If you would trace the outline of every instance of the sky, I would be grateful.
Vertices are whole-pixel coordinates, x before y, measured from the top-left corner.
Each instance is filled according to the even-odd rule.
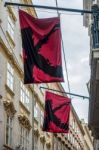
[[[65,53],[65,57],[67,64],[68,73],[70,88],[70,92],[73,93],[82,95],[86,96],[90,96],[88,94],[87,86],[86,85],[90,78],[90,70],[89,61],[90,43],[88,35],[88,29],[83,26],[83,17],[81,14],[66,12],[62,12],[60,16],[61,20],[61,28],[62,36],[64,47]],[[85,122],[88,122],[88,109],[89,101],[88,99],[84,99],[72,96],[71,95],[72,103],[79,118],[85,120]],[[58,0],[58,6],[61,7],[68,8],[83,9],[83,0],[69,0],[71,1],[63,0]],[[56,11],[53,11],[41,9],[37,9],[37,12],[38,18],[46,18],[53,17],[57,16],[57,15]],[[55,0],[33,0],[33,3],[39,5],[55,6]],[[66,75],[66,70],[64,64],[64,59],[62,56],[63,62],[63,70],[65,81],[65,83],[63,83],[63,87],[64,87],[66,92],[68,92],[67,80]]]

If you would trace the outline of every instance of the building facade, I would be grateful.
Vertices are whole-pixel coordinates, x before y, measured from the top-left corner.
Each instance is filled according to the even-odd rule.
[[[84,137],[85,143],[84,141],[85,145],[85,149],[93,150],[93,137],[91,136],[91,132],[88,127],[88,124],[84,122],[83,118],[81,121],[81,124],[85,133]]]
[[[89,107],[89,118],[88,122],[89,126],[92,131],[92,135],[94,136],[94,149],[98,150],[99,148],[99,141],[98,143],[99,137],[99,119],[98,115],[99,111],[99,79],[99,1],[97,0],[83,0],[84,8],[85,9],[91,10],[94,11],[93,13],[89,15],[90,14],[85,14],[84,17],[84,26],[88,28],[88,32],[90,39],[90,61],[91,75],[89,83],[90,85],[89,92],[90,96]]]
[[[84,137],[85,133],[83,128],[75,111],[71,104],[70,121],[70,130],[68,134],[54,134],[43,132],[42,129],[44,114],[44,95],[45,91],[41,89],[39,84],[33,85],[23,85],[23,72],[22,51],[22,47],[20,29],[19,25],[18,10],[19,8],[9,6],[5,8],[4,5],[4,1],[0,0],[0,150],[75,150],[85,150]],[[42,86],[62,91],[64,90],[61,85],[62,84],[54,83],[52,84],[42,84]],[[36,16],[35,10],[28,8],[24,8],[25,11],[34,16]],[[32,0],[19,0],[16,2],[26,3],[32,3]],[[11,2],[15,2],[14,0],[11,0]]]

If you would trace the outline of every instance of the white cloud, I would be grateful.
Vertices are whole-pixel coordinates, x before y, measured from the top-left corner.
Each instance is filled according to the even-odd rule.
[[[81,63],[87,63],[88,65],[89,57],[85,57],[81,59]]]

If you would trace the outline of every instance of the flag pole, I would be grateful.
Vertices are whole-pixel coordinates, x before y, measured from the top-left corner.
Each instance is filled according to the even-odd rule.
[[[5,5],[5,7],[9,5],[14,6],[18,6],[19,8],[19,6],[23,7],[27,7],[38,8],[43,9],[56,10],[63,11],[74,12],[83,14],[87,13],[90,14],[97,13],[97,11],[95,10],[89,10],[75,9],[69,8],[55,7],[49,6],[39,5],[25,4],[19,3],[5,2],[4,7]]]
[[[64,60],[64,62],[66,73],[67,82],[68,88],[69,94],[70,92],[70,86],[68,73],[67,64],[65,54],[64,46],[63,37],[62,38],[62,48]],[[57,9],[58,7],[58,2],[59,1],[55,0],[56,4]],[[60,17],[60,14],[58,9],[57,12],[58,17]],[[61,36],[62,36],[62,35],[61,34]]]
[[[85,99],[89,99],[89,97],[81,95],[68,92],[61,91],[53,89],[40,86],[40,89],[43,89],[52,91],[61,93],[70,95],[78,97]]]

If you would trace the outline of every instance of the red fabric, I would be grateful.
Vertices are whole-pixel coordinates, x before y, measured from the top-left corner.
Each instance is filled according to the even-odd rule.
[[[59,133],[68,133],[69,129],[69,122],[70,106],[70,99],[67,97],[62,96],[58,95],[55,94],[50,92],[46,92],[45,103],[45,108],[44,119],[43,130],[48,132]]]
[[[19,10],[19,14],[20,24],[22,36],[22,43],[24,51],[24,71],[25,77],[24,82],[27,83],[39,83],[56,82],[60,82],[64,81],[63,78],[62,69],[61,50],[61,40],[60,23],[60,19],[57,17],[54,18],[40,19],[33,18],[32,16],[21,10]],[[29,66],[32,65],[32,67]],[[28,74],[32,73],[31,74],[31,75]],[[36,46],[39,45],[38,47]],[[28,60],[30,61],[25,61]],[[30,30],[30,34],[29,32]],[[31,41],[32,39],[32,43]]]

